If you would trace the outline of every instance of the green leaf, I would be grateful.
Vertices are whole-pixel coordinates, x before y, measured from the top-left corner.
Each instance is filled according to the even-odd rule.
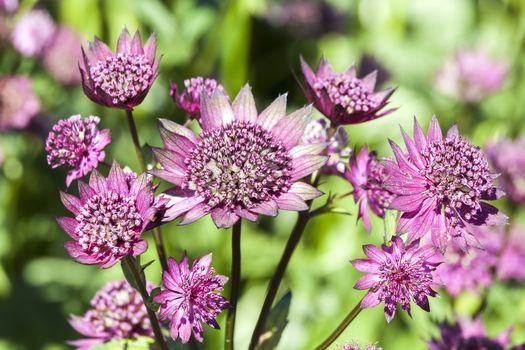
[[[275,349],[278,344],[285,327],[288,323],[288,317],[292,296],[291,291],[288,291],[271,310],[263,332],[259,339],[259,343],[257,347],[258,350],[268,350]]]
[[[128,265],[125,261],[126,260],[122,260],[121,263],[121,267],[125,278],[130,285],[138,291],[139,291],[138,287],[135,280],[134,276]],[[133,263],[136,261],[132,258]]]

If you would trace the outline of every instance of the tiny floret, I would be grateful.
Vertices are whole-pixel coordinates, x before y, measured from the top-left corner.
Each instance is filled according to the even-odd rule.
[[[178,107],[189,114],[191,118],[198,118],[200,114],[200,104],[201,94],[206,94],[206,96],[211,97],[216,88],[225,94],[224,87],[214,79],[211,78],[195,77],[184,80],[184,89],[180,92],[176,83],[171,83],[170,88],[170,95]]]

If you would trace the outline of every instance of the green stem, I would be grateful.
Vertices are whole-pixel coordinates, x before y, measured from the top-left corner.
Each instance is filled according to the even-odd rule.
[[[231,275],[230,309],[229,307],[226,323],[225,338],[224,348],[230,350],[234,350],[234,331],[235,327],[237,303],[240,292],[241,268],[241,225],[242,223],[240,218],[239,221],[232,227],[232,252]]]
[[[362,298],[353,309],[349,313],[345,318],[338,326],[320,345],[315,348],[315,350],[323,350],[328,348],[343,332],[348,326],[359,314],[363,310],[361,306]]]
[[[124,262],[132,273],[135,282],[138,288],[138,290],[144,302],[156,341],[158,344],[161,350],[169,350],[169,349],[165,341],[158,321],[154,311],[147,306],[149,297],[145,284],[141,276],[134,260],[132,256],[127,256],[124,258]]]

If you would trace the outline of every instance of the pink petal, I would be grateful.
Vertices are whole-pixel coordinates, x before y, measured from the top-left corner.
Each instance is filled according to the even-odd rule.
[[[363,250],[366,256],[375,261],[382,262],[387,262],[387,258],[385,254],[382,250],[371,244],[369,244],[363,246]]]
[[[381,281],[380,277],[378,275],[374,274],[370,274],[362,277],[357,281],[354,287],[354,289],[360,290],[364,290],[369,289],[373,287],[379,282]]]
[[[272,127],[271,131],[273,135],[281,140],[285,146],[285,147],[289,149],[295,146],[299,141],[303,135],[305,130],[306,126],[310,120],[311,111],[312,107],[310,105],[300,109],[285,117],[280,120]]]
[[[305,155],[300,157],[292,159],[293,166],[293,170],[291,174],[291,181],[295,181],[300,179],[312,173],[320,168],[325,164],[329,157],[314,155]]]
[[[270,200],[265,202],[260,203],[257,207],[249,209],[253,212],[264,215],[271,216],[276,216],[278,212],[278,208],[277,204],[274,200]]]
[[[364,308],[370,308],[375,306],[379,304],[381,302],[380,301],[378,297],[378,293],[376,292],[368,292],[365,296],[361,302],[361,307]]]
[[[351,261],[351,262],[355,269],[361,272],[368,273],[374,273],[379,272],[379,268],[380,266],[378,262],[367,259],[356,259]]]
[[[180,191],[179,195],[171,195],[167,193],[159,195],[168,200],[166,204],[167,209],[162,219],[163,222],[171,221],[174,220],[183,214],[187,212],[204,201],[204,197],[195,196],[193,191]]]
[[[259,116],[257,122],[260,125],[265,129],[269,131],[273,128],[275,124],[279,122],[285,115],[286,111],[286,106],[287,94],[283,94],[276,98]]]
[[[293,157],[291,158],[297,158],[304,155],[319,155],[326,148],[326,144],[320,143],[316,144],[302,144],[294,146],[293,148],[289,150],[289,154]]]
[[[61,191],[60,190],[60,194],[61,200],[65,207],[74,214],[77,215],[84,204],[78,198],[74,196]]]
[[[247,83],[240,91],[236,97],[232,105],[233,112],[237,121],[243,122],[247,122],[252,124],[256,123],[257,119],[257,112],[255,102],[253,95],[251,91],[251,88]]]
[[[417,167],[418,169],[422,169],[425,167],[425,163],[421,156],[419,149],[416,146],[410,138],[403,129],[404,128],[401,128],[401,132],[411,160]]]
[[[127,54],[131,54],[131,38],[130,34],[127,29],[128,28],[124,28],[121,33],[118,39],[117,46],[117,51],[118,53]]]
[[[211,216],[215,224],[219,228],[228,228],[232,226],[239,220],[239,216],[229,209],[224,207],[216,207],[211,212]]]
[[[180,186],[185,183],[185,174],[181,174],[180,172],[177,173],[168,171],[161,169],[153,169],[148,171],[148,173],[162,179],[175,185]]]
[[[184,225],[189,224],[199,219],[204,216],[210,212],[210,210],[207,205],[208,204],[200,203],[196,205],[185,214],[183,218],[179,223],[178,225]]]
[[[61,217],[57,218],[57,221],[60,226],[72,239],[77,240],[78,240],[78,236],[76,233],[76,229],[78,225],[78,223],[74,218],[66,217]]]
[[[316,80],[316,76],[302,56],[300,56],[300,61],[302,72],[308,84],[313,86],[315,84]]]
[[[425,148],[427,143],[426,140],[424,133],[420,125],[415,117],[414,118],[414,124],[413,131],[414,141],[417,148],[421,151]]]
[[[129,188],[126,179],[126,177],[122,169],[116,161],[114,161],[111,168],[108,176],[106,181],[109,190],[113,190],[118,193],[125,194],[129,194]]]
[[[148,39],[144,46],[144,53],[150,63],[155,61],[155,55],[157,46],[156,37],[154,33],[152,33]]]
[[[376,85],[377,75],[377,70],[376,70],[366,75],[363,79],[362,77],[362,82],[364,85],[368,90],[369,91],[374,91],[375,85]]]
[[[163,134],[162,128],[163,130],[182,136],[186,138],[195,145],[199,143],[199,139],[195,133],[191,130],[183,126],[169,120],[160,118],[159,120],[161,128],[161,137]],[[174,141],[174,145],[176,148],[179,143]],[[166,142],[166,140],[163,141]]]
[[[156,159],[161,165],[164,170],[173,174],[176,176],[185,176],[186,170],[185,158],[177,153],[170,150],[162,148],[152,147],[151,149]]]
[[[208,131],[218,127],[224,126],[234,121],[235,117],[226,95],[219,89],[215,89],[211,97],[208,97],[204,91],[201,95],[201,114],[199,121],[203,130]]]
[[[442,139],[442,132],[438,121],[435,115],[434,115],[431,120],[427,134],[427,140],[430,144],[431,143],[435,141],[441,141]]]
[[[94,169],[91,173],[89,180],[89,185],[98,193],[103,193],[108,191],[108,189],[106,179],[102,176],[98,170]]]
[[[292,193],[297,195],[302,199],[306,201],[307,200],[312,200],[324,194],[316,188],[306,183],[302,182],[296,182],[294,183],[293,183],[288,192],[288,193]]]
[[[455,124],[447,131],[447,138],[450,138],[459,137],[459,133],[458,126],[459,125]]]
[[[305,203],[303,199],[297,195],[290,193],[286,193],[279,195],[281,196],[275,200],[279,208],[280,209],[294,211],[299,211],[308,210],[309,206]]]

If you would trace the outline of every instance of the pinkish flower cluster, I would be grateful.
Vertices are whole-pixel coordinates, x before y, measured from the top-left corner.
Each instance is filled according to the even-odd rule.
[[[11,34],[11,41],[16,50],[18,50],[22,55],[30,57],[37,57],[41,56],[48,45],[52,42],[57,28],[51,16],[45,10],[30,10],[18,20]]]
[[[25,128],[30,122],[40,111],[40,102],[38,98],[35,94],[32,88],[32,82],[29,77],[21,76],[8,76],[0,78],[0,131],[7,131]]]
[[[63,25],[57,29],[53,38],[47,46],[42,56],[42,63],[49,73],[58,81],[68,85],[75,85],[81,83],[81,76],[78,67],[78,62],[82,59],[81,50],[81,39],[80,35],[70,28]]]
[[[501,249],[499,253],[499,258],[496,265],[496,274],[498,279],[505,281],[511,280],[521,282],[525,282],[525,271],[522,266],[525,266],[525,232],[521,226],[515,226],[510,228],[501,241]]]
[[[108,282],[103,288],[98,291],[90,302],[91,308],[83,316],[71,316],[70,323],[73,328],[79,333],[88,338],[67,342],[71,345],[76,347],[76,350],[88,350],[97,345],[113,339],[130,339],[140,336],[152,336],[151,324],[147,314],[146,307],[139,293],[134,289],[125,281]],[[148,292],[153,289],[153,285],[147,283]]]
[[[199,342],[203,342],[203,335],[202,322],[216,329],[220,328],[216,320],[220,312],[229,306],[228,301],[219,294],[228,280],[227,276],[217,275],[211,266],[212,254],[207,255],[194,261],[190,270],[187,256],[184,254],[180,262],[172,258],[168,258],[168,270],[163,273],[163,281],[165,288],[159,294],[154,297],[154,301],[160,304],[159,316],[163,320],[170,320],[170,336],[175,340],[179,337],[183,343],[188,343],[192,333]]]
[[[19,6],[19,4],[18,0],[0,0],[0,14],[1,12],[5,13],[9,13],[8,14],[16,12]]]
[[[211,78],[196,77],[184,80],[184,89],[181,93],[175,83],[171,83],[170,90],[170,95],[178,107],[188,113],[191,118],[198,118],[201,111],[201,95],[205,93],[207,97],[211,97],[213,93],[216,89],[225,94],[224,87],[214,79]]]
[[[109,129],[99,130],[98,125],[101,120],[97,117],[92,116],[82,119],[81,115],[74,115],[67,119],[61,120],[55,124],[46,141],[47,163],[54,168],[66,164],[73,168],[68,172],[66,183],[68,187],[75,180],[81,178],[97,167],[99,163],[103,162],[105,157],[104,149],[111,141],[111,133]]]

